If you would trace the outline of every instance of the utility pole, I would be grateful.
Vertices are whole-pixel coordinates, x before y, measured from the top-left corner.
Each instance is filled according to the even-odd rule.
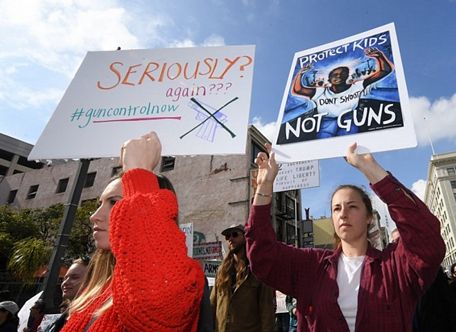
[[[48,273],[42,287],[43,292],[40,298],[43,300],[46,306],[46,312],[54,312],[57,306],[54,302],[54,296],[59,277],[59,273],[63,257],[68,246],[70,234],[83,188],[85,183],[90,161],[89,159],[81,159],[79,165],[72,188],[68,203],[65,205],[64,216],[60,226],[60,228],[51,259],[48,266]]]

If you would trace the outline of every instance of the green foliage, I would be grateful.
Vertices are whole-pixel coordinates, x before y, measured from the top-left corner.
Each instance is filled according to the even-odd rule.
[[[13,253],[8,264],[8,268],[16,278],[23,280],[25,282],[29,282],[33,281],[35,272],[42,266],[47,264],[52,252],[52,246],[47,242],[41,239],[31,238],[22,240],[15,244]]]
[[[0,206],[0,232],[8,233],[14,242],[20,241],[19,240],[33,236],[37,233],[38,229],[33,220],[27,217],[28,210],[18,211],[8,206]]]
[[[64,213],[64,207],[61,203],[44,209],[29,209],[17,210],[7,206],[0,206],[0,269],[7,267],[14,276],[24,282],[29,282],[33,280],[33,275],[40,267],[48,265],[51,254],[54,248]],[[92,225],[89,219],[90,215],[96,208],[96,200],[85,202],[77,210],[64,260],[70,262],[76,258],[88,255],[93,249]]]
[[[64,206],[61,204],[56,204],[44,209],[26,209],[19,211],[20,218],[25,221],[33,224],[35,228],[35,232],[34,236],[44,240],[53,241],[57,233],[63,216],[64,210]]]
[[[80,257],[87,255],[94,250],[93,232],[92,225],[89,218],[92,213],[96,210],[97,206],[97,200],[92,200],[86,202],[79,207],[76,213],[75,219],[72,230],[70,235],[69,246],[66,254],[66,258],[69,259]]]
[[[11,256],[13,250],[14,242],[10,234],[4,232],[0,232],[0,268],[4,268],[5,267],[9,257]]]

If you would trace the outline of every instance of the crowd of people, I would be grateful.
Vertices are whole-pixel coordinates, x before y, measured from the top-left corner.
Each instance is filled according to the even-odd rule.
[[[219,267],[211,292],[199,263],[186,255],[185,236],[177,225],[178,205],[173,187],[165,177],[155,174],[154,170],[161,158],[161,144],[156,134],[152,132],[128,141],[121,146],[120,158],[123,175],[111,181],[100,196],[98,209],[91,216],[96,250],[89,261],[76,259],[68,270],[62,284],[63,299],[60,316],[45,328],[47,332],[100,331],[217,331],[221,332],[238,331],[281,331],[275,321],[275,290],[286,294],[286,308],[289,314],[288,331],[436,331],[435,326],[451,326],[444,331],[455,330],[456,263],[450,268],[454,282],[450,283],[440,267],[445,251],[438,220],[418,197],[378,164],[371,154],[356,154],[356,143],[348,147],[346,162],[364,174],[372,189],[387,205],[391,216],[397,226],[397,238],[383,252],[374,248],[368,243],[367,230],[373,216],[372,202],[364,189],[351,185],[340,185],[333,193],[330,204],[333,224],[337,241],[334,250],[292,247],[278,241],[271,223],[271,208],[274,180],[279,170],[270,145],[265,146],[268,153],[260,152],[255,161],[258,167],[257,184],[247,224],[234,224],[221,232],[229,251]],[[0,301],[0,332],[17,331],[19,307],[12,300]],[[22,332],[37,331],[42,303],[36,302],[32,309],[28,326]],[[430,325],[442,316],[443,310],[452,325]],[[435,311],[440,300],[439,312]]]

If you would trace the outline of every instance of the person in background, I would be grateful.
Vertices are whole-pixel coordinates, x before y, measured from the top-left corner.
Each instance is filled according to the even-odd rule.
[[[79,259],[74,260],[72,264],[69,268],[64,277],[61,285],[62,293],[62,297],[63,301],[59,306],[60,312],[63,314],[45,328],[41,327],[45,332],[58,332],[62,329],[65,324],[68,317],[68,309],[70,304],[76,297],[80,290],[82,285],[88,269],[89,259],[83,259],[79,258]]]
[[[434,281],[418,302],[414,316],[413,327],[413,332],[456,331],[456,298],[451,290],[446,273],[440,268]]]
[[[288,332],[297,332],[297,318],[296,313],[297,303],[296,299],[292,298],[291,296],[287,295],[286,298],[286,303],[287,309],[289,312],[290,317],[289,328]]]
[[[19,323],[19,318],[17,317],[17,313],[19,309],[18,305],[12,301],[2,301],[0,304],[0,332],[17,332],[18,327]]]
[[[275,332],[288,332],[289,330],[290,315],[286,305],[286,295],[282,293],[279,291],[275,291],[275,295],[274,299],[276,300],[275,321]]]
[[[156,134],[152,132],[137,139],[133,139],[124,143],[121,149],[120,159],[124,174],[107,185],[100,198],[100,206],[90,218],[93,224],[95,244],[97,249],[90,262],[86,285],[79,296],[71,303],[68,320],[62,331],[68,332],[83,331],[97,332],[144,331],[186,331],[193,332],[197,330],[200,304],[204,286],[204,274],[199,264],[187,256],[185,237],[175,223],[178,208],[176,197],[172,191],[165,189],[160,189],[157,177],[153,172],[161,158],[161,144]]]
[[[456,281],[456,263],[453,263],[450,268],[451,280],[452,283],[454,284]]]
[[[399,239],[400,235],[398,229],[396,228],[391,232],[391,236],[392,242],[397,243]]]
[[[275,313],[273,300],[274,294],[272,289],[261,282],[252,274],[246,254],[246,247],[243,225],[233,225],[222,231],[222,235],[224,235],[228,245],[229,252],[222,262],[217,271],[215,282],[210,298],[214,314],[216,327],[216,332],[273,332]]]
[[[40,325],[45,313],[45,304],[43,300],[42,299],[38,299],[30,309],[30,313],[27,325],[28,326],[23,329],[23,332],[37,332],[38,328]]]
[[[449,283],[451,292],[453,297],[456,298],[456,263],[453,263],[450,268],[450,281]]]
[[[311,331],[364,331],[375,332],[412,330],[412,318],[418,299],[433,282],[445,253],[445,245],[440,233],[440,222],[420,199],[380,166],[371,154],[357,154],[357,144],[351,144],[346,155],[346,161],[365,175],[374,191],[387,205],[391,216],[398,228],[402,239],[380,252],[368,243],[368,227],[373,217],[373,210],[370,198],[361,188],[353,185],[342,185],[335,190],[331,199],[332,222],[340,242],[335,250],[307,248],[294,248],[277,241],[270,219],[273,184],[278,172],[278,166],[270,145],[266,145],[270,156],[263,152],[259,153],[255,161],[258,166],[257,187],[246,231],[248,255],[253,273],[265,283],[297,299],[298,331],[302,331],[307,317]]]
[[[72,264],[69,268],[63,279],[61,286],[62,292],[62,296],[63,300],[68,300],[72,301],[76,296],[80,289],[88,269],[89,259],[84,259],[79,258],[79,259],[74,260]]]

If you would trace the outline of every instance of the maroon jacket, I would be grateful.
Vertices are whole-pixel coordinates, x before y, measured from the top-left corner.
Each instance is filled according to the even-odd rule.
[[[398,243],[390,245],[381,252],[369,246],[364,262],[360,283],[355,331],[388,331],[411,331],[413,315],[417,301],[434,279],[445,252],[445,246],[440,234],[439,221],[417,197],[394,178],[389,175],[371,187],[388,206],[390,214],[396,224],[401,236]],[[270,205],[252,206],[246,232],[248,255],[253,273],[261,280],[270,286],[297,299],[298,331],[303,331],[304,314],[308,315],[311,331],[326,331],[349,332],[348,326],[338,304],[337,266],[340,250],[297,249],[277,241],[270,220]],[[412,197],[414,202],[404,194],[403,189]]]

